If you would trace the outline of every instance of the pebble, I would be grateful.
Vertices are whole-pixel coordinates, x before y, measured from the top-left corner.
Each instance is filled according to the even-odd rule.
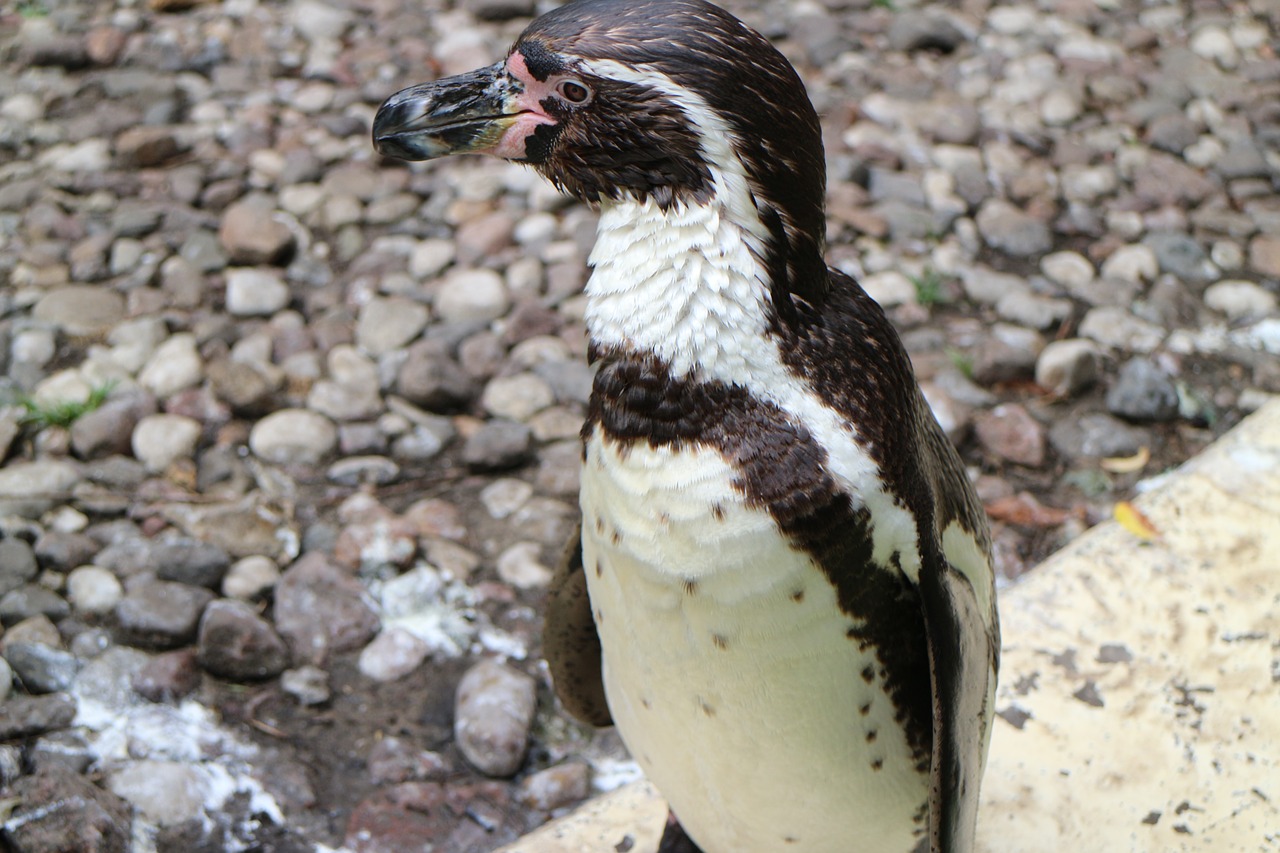
[[[132,433],[131,444],[134,455],[150,472],[162,472],[178,460],[192,458],[202,432],[201,423],[193,418],[171,414],[152,414],[139,420]]]
[[[520,422],[527,422],[531,417],[554,403],[555,396],[550,386],[538,375],[531,373],[520,373],[509,376],[493,378],[485,387],[481,395],[481,405],[493,416]]]
[[[231,204],[223,213],[218,233],[218,239],[231,264],[250,266],[286,263],[295,248],[295,238],[292,231],[275,217],[270,201],[259,195]]]
[[[504,581],[519,589],[532,589],[543,588],[549,585],[553,575],[552,570],[543,564],[540,558],[541,546],[535,542],[518,542],[503,551],[496,560],[497,575]]]
[[[213,598],[212,593],[205,589],[168,581],[145,579],[129,588],[115,610],[121,631],[136,645],[161,649],[171,648],[194,640],[202,612]]]
[[[1150,360],[1142,358],[1134,358],[1124,363],[1120,368],[1115,381],[1106,394],[1106,405],[1109,412],[1132,421],[1166,421],[1178,416],[1179,395],[1171,378]]]
[[[11,642],[6,644],[4,651],[5,658],[25,689],[34,694],[45,694],[68,690],[77,672],[77,661],[73,654],[41,643]]]
[[[0,539],[0,596],[35,579],[39,568],[34,550],[25,540],[17,538]]]
[[[1080,339],[1065,339],[1048,343],[1037,358],[1035,369],[1035,382],[1053,394],[1065,397],[1076,396],[1096,382],[1100,371],[1101,352],[1096,344],[1091,341]]]
[[[194,538],[168,533],[154,541],[151,551],[151,560],[156,574],[160,579],[213,589],[218,587],[227,571],[231,561],[230,555],[216,543]]]
[[[1104,279],[1115,279],[1132,282],[1148,282],[1154,280],[1159,270],[1159,264],[1154,250],[1147,245],[1128,245],[1117,248],[1103,263],[1099,272]]]
[[[1165,339],[1165,331],[1154,324],[1133,316],[1123,308],[1111,306],[1102,306],[1089,310],[1082,319],[1079,328],[1080,336],[1112,348],[1145,354],[1154,351]]]
[[[502,278],[494,272],[484,269],[454,270],[447,274],[436,293],[433,305],[442,322],[451,323],[489,322],[505,314],[510,304]]]
[[[366,762],[371,782],[376,785],[403,782],[411,779],[426,780],[443,778],[451,768],[447,760],[436,752],[417,750],[411,742],[399,738],[388,736],[377,741],[370,750]]]
[[[70,612],[70,607],[66,600],[52,590],[38,584],[28,583],[11,590],[0,597],[0,622],[6,625],[11,625],[36,615],[44,615],[56,621],[66,617]]]
[[[279,274],[269,269],[251,268],[234,268],[226,270],[226,287],[225,304],[227,312],[236,316],[270,316],[288,307],[291,297],[289,288]]]
[[[184,648],[154,655],[135,671],[130,680],[131,687],[137,694],[154,703],[175,703],[189,695],[199,687],[201,679],[196,650],[192,648]]]
[[[31,462],[13,461],[0,468],[0,516],[12,515],[27,518],[36,518],[53,507],[56,502],[66,498],[81,478],[80,470],[70,462],[54,459],[45,459]]]
[[[14,781],[6,790],[16,803],[6,820],[6,840],[13,850],[25,853],[58,853],[62,851],[84,851],[88,853],[122,853],[130,848],[133,836],[130,810],[127,803],[75,772],[63,767],[49,766]]]
[[[1056,419],[1049,429],[1049,442],[1057,453],[1069,460],[1082,461],[1113,457],[1129,457],[1135,455],[1142,447],[1150,445],[1147,434],[1106,413],[1092,412],[1077,418]]]
[[[238,560],[229,567],[221,583],[222,594],[227,597],[248,601],[252,601],[262,597],[273,589],[281,577],[281,573],[275,561],[263,555],[251,555]]]
[[[147,820],[159,826],[174,826],[202,817],[206,800],[212,795],[211,780],[199,766],[187,762],[164,760],[142,760],[130,762],[106,777],[106,789],[127,802]]]
[[[254,608],[243,602],[227,598],[211,602],[205,609],[199,626],[197,658],[201,666],[213,675],[235,682],[258,681],[278,675],[288,666],[290,658],[288,647],[268,621],[259,616]]]
[[[309,410],[293,408],[276,411],[260,420],[252,428],[249,435],[249,445],[254,454],[265,461],[281,465],[316,465],[331,453],[337,444],[337,430],[332,421],[323,415]]]
[[[400,297],[372,299],[362,307],[355,331],[356,344],[365,352],[375,356],[403,348],[416,338],[427,325],[429,314],[427,307],[413,300]]]
[[[530,808],[548,812],[572,805],[586,798],[590,792],[591,768],[585,761],[570,761],[529,775],[520,782],[515,795],[518,801]]]
[[[455,708],[454,735],[460,751],[468,763],[487,776],[504,777],[513,775],[522,764],[528,747],[529,732],[536,706],[536,681],[527,675],[495,660],[483,660],[469,669],[459,683]]]
[[[113,573],[97,566],[85,565],[72,570],[68,575],[66,582],[68,600],[76,612],[96,615],[110,613],[120,601],[124,594],[123,587]]]
[[[194,336],[189,333],[176,333],[159,345],[138,374],[138,383],[157,397],[163,399],[168,398],[185,389],[194,386],[200,382],[204,374],[203,360],[198,352]]]
[[[65,693],[52,693],[38,696],[14,695],[0,705],[0,741],[8,742],[32,737],[69,727],[75,719],[77,705],[74,699]]]
[[[1044,463],[1046,451],[1046,432],[1044,427],[1029,414],[1024,406],[1014,403],[1000,405],[989,411],[978,413],[974,419],[975,433],[979,441],[987,451],[1005,460],[1027,466],[1039,466]]]
[[[1045,223],[1025,213],[1010,203],[1000,199],[991,199],[982,205],[975,220],[985,242],[993,248],[1015,257],[1029,257],[1048,251],[1053,245],[1049,229]]]
[[[1277,313],[1277,296],[1254,282],[1242,280],[1223,280],[1210,285],[1204,293],[1204,302],[1208,307],[1225,315],[1229,320],[1236,321],[1251,319],[1258,319]]]
[[[507,420],[492,420],[486,422],[467,438],[461,454],[465,463],[476,471],[495,471],[515,468],[528,460],[532,451],[532,433],[527,426]]]
[[[326,662],[330,654],[362,648],[379,629],[379,619],[369,602],[364,588],[358,581],[335,566],[319,553],[309,553],[285,570],[275,589],[274,627],[290,645],[294,660],[319,665]]]
[[[92,336],[104,334],[123,319],[125,311],[125,300],[120,294],[108,288],[85,285],[70,285],[52,290],[41,298],[32,309],[32,315],[38,320],[50,324],[71,336]]]
[[[306,665],[293,669],[288,669],[281,673],[280,680],[281,688],[296,699],[302,706],[312,706],[324,704],[330,700],[332,693],[327,672],[319,667],[311,665]]]
[[[378,634],[361,652],[358,659],[358,667],[362,674],[376,681],[394,681],[404,677],[421,665],[429,653],[429,647],[423,640],[403,628],[393,627]]]

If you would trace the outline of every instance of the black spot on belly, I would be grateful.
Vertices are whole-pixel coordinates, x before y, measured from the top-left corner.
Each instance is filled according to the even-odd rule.
[[[803,603],[805,596],[805,592],[802,588],[793,592],[790,597],[793,602],[798,603]]]
[[[604,535],[605,523],[603,517],[599,515],[596,515],[594,521],[595,528],[598,535]]]
[[[867,743],[873,743],[876,741],[878,734],[877,730],[871,729],[866,732],[865,739]]]
[[[702,698],[702,697],[698,697],[697,702],[702,713],[708,717],[714,717],[716,714],[716,709]]]
[[[859,706],[859,713],[861,716],[865,716],[869,715],[872,705],[869,701]]]
[[[875,680],[875,671],[873,665],[866,665],[861,672],[861,676],[864,681],[869,684]]]
[[[714,519],[718,521],[723,521],[727,515],[722,504],[718,503],[714,503],[711,507],[711,512]]]
[[[598,577],[602,577],[603,569],[601,561],[598,558],[595,562],[595,572]]]
[[[682,589],[685,594],[691,596],[697,594],[698,588],[698,581],[694,579],[689,579],[687,578],[682,581]]]
[[[877,771],[881,770],[883,768],[884,760],[881,758],[877,758],[872,761],[870,767],[871,765],[872,770]]]
[[[712,641],[716,648],[723,650],[728,649],[728,639],[724,635],[716,633],[712,635]]]

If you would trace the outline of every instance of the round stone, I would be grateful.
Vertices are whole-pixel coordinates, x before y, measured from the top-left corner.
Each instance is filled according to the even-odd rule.
[[[167,398],[186,388],[196,385],[203,377],[203,361],[197,349],[195,337],[189,333],[179,333],[173,335],[157,347],[138,375],[138,383],[160,398]]]
[[[323,415],[306,409],[284,409],[269,415],[256,423],[250,432],[249,441],[250,449],[260,458],[276,464],[316,464],[333,451],[337,443],[337,430],[332,421]]]
[[[1238,320],[1250,318],[1259,318],[1275,313],[1277,306],[1277,299],[1274,294],[1253,282],[1242,280],[1225,280],[1216,283],[1207,288],[1204,295],[1205,305],[1224,314],[1231,320]]]
[[[74,569],[67,577],[66,583],[68,600],[77,612],[92,614],[103,614],[111,612],[123,597],[124,591],[120,582],[112,572],[98,566],[86,565]]]
[[[244,600],[253,600],[270,591],[280,579],[281,573],[275,561],[263,555],[252,555],[238,560],[230,566],[222,582],[222,593],[228,597]]]
[[[448,323],[483,322],[492,321],[505,314],[509,307],[509,299],[501,276],[488,269],[457,270],[447,276],[436,293],[434,307],[441,320]]]
[[[125,302],[121,295],[106,287],[85,285],[72,285],[53,290],[39,300],[31,312],[37,320],[52,324],[71,336],[86,336],[102,334],[124,318]]]
[[[289,304],[290,294],[288,286],[278,274],[267,269],[249,268],[233,268],[226,271],[226,308],[229,313],[238,316],[268,316],[279,312]]]
[[[193,458],[202,430],[200,422],[186,416],[160,413],[146,416],[139,421],[133,430],[131,442],[134,455],[150,472],[162,472],[177,460]]]

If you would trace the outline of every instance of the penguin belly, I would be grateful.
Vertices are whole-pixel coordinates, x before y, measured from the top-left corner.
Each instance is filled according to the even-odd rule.
[[[794,547],[765,509],[754,506],[735,484],[735,469],[713,448],[614,441],[596,430],[588,437],[582,482],[583,564],[603,653],[603,678],[612,717],[631,754],[666,798],[688,834],[707,853],[908,853],[918,847],[927,820],[928,770],[910,751],[897,711],[883,685],[883,670],[875,652],[848,635],[859,623],[839,609],[835,587],[812,556]]]

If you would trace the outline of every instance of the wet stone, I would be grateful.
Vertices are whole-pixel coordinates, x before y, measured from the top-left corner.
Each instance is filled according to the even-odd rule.
[[[45,767],[32,775],[18,779],[5,793],[17,802],[7,821],[5,836],[13,850],[23,853],[62,853],[67,850],[85,853],[125,853],[131,848],[132,822],[128,804],[74,771],[59,767]]]
[[[50,589],[37,584],[27,583],[4,594],[0,599],[0,621],[8,626],[36,615],[43,615],[55,621],[65,618],[70,612],[70,606],[65,599]]]
[[[198,641],[198,661],[204,669],[217,676],[239,682],[260,680],[277,675],[287,667],[290,655],[286,644],[273,627],[250,606],[240,601],[222,599],[211,603],[205,610],[200,625]]]
[[[54,693],[45,695],[34,696],[14,695],[0,705],[0,741],[10,741],[35,736],[69,727],[75,718],[76,704],[73,698],[64,693]]]
[[[144,579],[129,589],[115,611],[121,630],[131,642],[145,647],[170,648],[192,641],[195,637],[201,614],[214,596],[206,589],[168,581]]]
[[[69,689],[77,670],[76,657],[70,653],[39,643],[7,643],[4,652],[5,658],[24,687],[33,694],[52,693]]]

